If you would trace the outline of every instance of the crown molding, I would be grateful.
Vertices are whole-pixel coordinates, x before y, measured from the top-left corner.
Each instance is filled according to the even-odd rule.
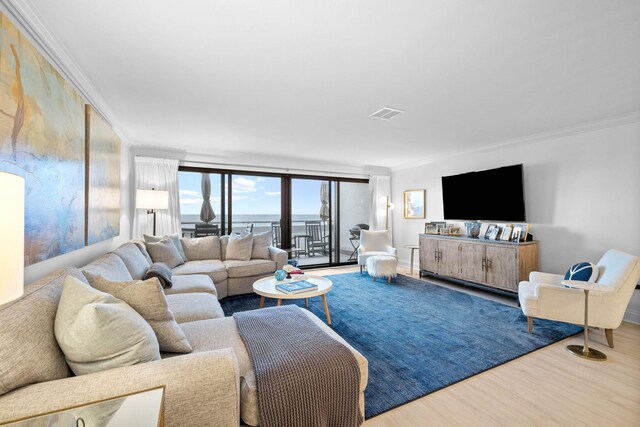
[[[123,131],[117,127],[113,112],[109,108],[100,94],[63,46],[59,43],[44,22],[37,10],[27,0],[0,0],[1,11],[6,14],[66,80],[74,86],[88,104],[90,104],[109,123],[125,142],[131,141]]]
[[[413,162],[391,167],[392,172],[423,166],[447,159],[469,154],[477,153],[496,150],[518,145],[523,145],[585,133],[613,127],[621,126],[632,123],[640,122],[640,111],[625,114],[556,129],[527,136],[508,140],[480,148],[462,151],[444,155],[428,158]]]

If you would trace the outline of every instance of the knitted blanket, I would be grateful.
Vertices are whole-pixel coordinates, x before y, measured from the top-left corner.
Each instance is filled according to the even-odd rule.
[[[364,421],[359,409],[359,391],[360,373],[356,359],[350,350],[327,334],[296,306],[290,305],[237,313],[233,315],[254,366],[258,396],[261,427],[295,427],[358,426]]]

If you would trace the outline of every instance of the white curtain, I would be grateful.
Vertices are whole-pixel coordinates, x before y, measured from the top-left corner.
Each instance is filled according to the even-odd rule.
[[[370,177],[369,184],[371,205],[370,220],[370,230],[383,230],[388,229],[390,238],[392,238],[392,218],[391,211],[389,211],[389,215],[388,228],[387,225],[387,200],[390,200],[390,195],[391,185],[389,176],[374,175]]]
[[[156,235],[161,236],[176,233],[181,231],[178,178],[179,160],[142,157],[135,157],[135,190],[140,189],[150,190],[152,189],[169,191],[169,210],[156,210]],[[144,234],[152,234],[153,222],[152,216],[147,214],[145,209],[135,209],[134,215],[133,238],[140,238]]]

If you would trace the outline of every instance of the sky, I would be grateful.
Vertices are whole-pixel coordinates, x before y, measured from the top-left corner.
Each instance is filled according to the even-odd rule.
[[[233,213],[242,215],[257,214],[266,214],[273,215],[280,214],[281,193],[280,178],[243,175],[233,175],[232,193],[233,207]],[[320,196],[321,181],[306,179],[292,179],[292,214],[319,214],[321,205]],[[201,172],[179,172],[180,205],[181,215],[199,215],[202,204],[201,181]],[[211,203],[216,216],[219,217],[221,205],[220,184],[220,174],[210,174],[211,184]]]

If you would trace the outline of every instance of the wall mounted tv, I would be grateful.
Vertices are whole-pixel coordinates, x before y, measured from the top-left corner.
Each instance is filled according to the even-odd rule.
[[[442,177],[442,183],[444,218],[448,220],[466,220],[516,222],[526,222],[525,210],[523,176],[523,164]]]

